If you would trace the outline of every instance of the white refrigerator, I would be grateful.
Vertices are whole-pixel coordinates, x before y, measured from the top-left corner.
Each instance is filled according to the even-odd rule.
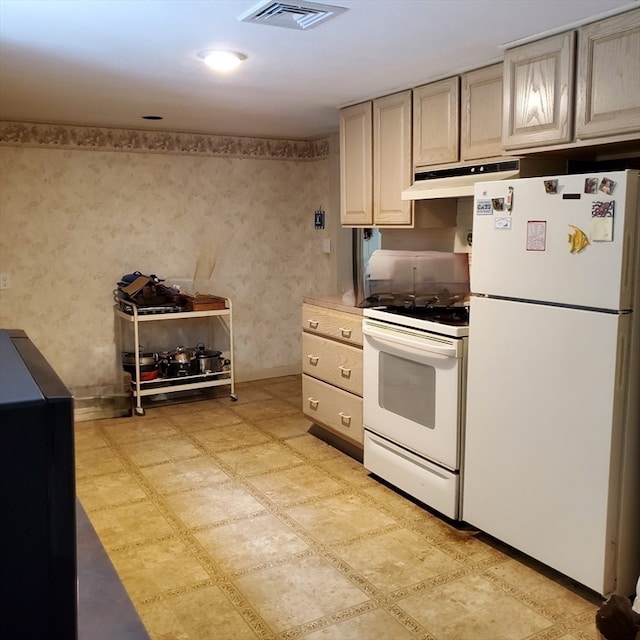
[[[463,473],[463,520],[603,595],[633,593],[640,570],[640,307],[639,176],[637,171],[611,172],[479,183],[475,185],[469,340],[467,410]]]

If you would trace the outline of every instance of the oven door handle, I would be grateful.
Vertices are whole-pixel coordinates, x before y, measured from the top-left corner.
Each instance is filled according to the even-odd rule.
[[[431,341],[427,343],[422,338],[412,339],[410,331],[399,331],[392,329],[387,329],[381,330],[373,326],[364,324],[362,333],[383,343],[395,344],[400,345],[406,350],[409,350],[417,355],[422,355],[426,352],[436,357],[447,358],[458,357],[458,352],[457,345],[438,344]]]

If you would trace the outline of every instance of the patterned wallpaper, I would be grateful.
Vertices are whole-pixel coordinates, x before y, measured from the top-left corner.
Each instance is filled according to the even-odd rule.
[[[197,263],[213,269],[210,279],[199,282],[202,291],[228,297],[233,301],[236,377],[244,380],[300,370],[300,307],[303,295],[332,293],[331,262],[335,257],[322,253],[322,241],[339,222],[329,204],[336,201],[329,141],[281,141],[38,125],[3,122],[0,126],[0,271],[11,274],[11,288],[0,292],[0,327],[24,329],[77,397],[88,387],[120,384],[121,325],[114,320],[112,291],[121,275],[137,270],[165,277],[193,278]],[[329,223],[325,231],[313,230],[313,211],[324,203]],[[166,350],[195,337],[183,332],[176,336],[141,338],[141,342],[166,339]],[[122,334],[128,341],[129,327]]]

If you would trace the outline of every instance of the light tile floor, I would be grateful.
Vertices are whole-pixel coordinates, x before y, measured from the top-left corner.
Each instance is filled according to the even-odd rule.
[[[226,397],[148,409],[146,416],[76,423],[77,491],[83,505],[153,640],[329,639],[340,640],[598,640],[594,618],[600,599],[472,530],[455,527],[368,475],[361,464],[308,432],[311,423],[301,415],[300,376],[237,384],[238,403]]]

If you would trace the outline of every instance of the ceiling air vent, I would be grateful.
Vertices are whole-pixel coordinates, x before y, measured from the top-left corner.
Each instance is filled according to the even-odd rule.
[[[260,3],[238,17],[239,21],[303,30],[313,27],[344,12],[346,8],[312,2],[300,2],[290,3],[268,0]]]

